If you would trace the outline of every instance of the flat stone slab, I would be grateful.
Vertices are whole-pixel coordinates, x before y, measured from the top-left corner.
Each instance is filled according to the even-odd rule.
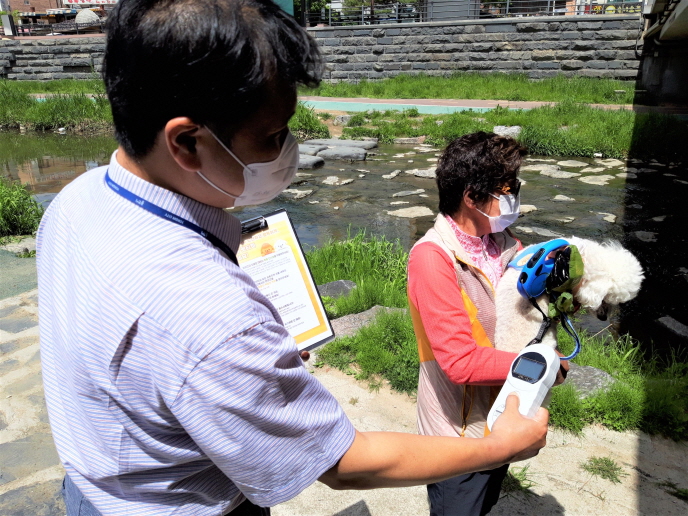
[[[598,176],[588,176],[580,177],[578,180],[587,184],[602,186],[607,185],[609,181],[613,180],[615,176],[607,175],[600,175]]]
[[[417,189],[417,190],[410,191],[412,190],[398,192],[392,195],[392,197],[402,197],[421,194],[425,193],[425,189]]]
[[[414,169],[406,170],[405,173],[408,174],[423,178],[429,178],[433,179],[436,178],[436,167],[431,167],[427,169]]]
[[[401,172],[401,170],[394,170],[394,171],[388,174],[386,174],[382,175],[382,178],[385,179],[393,179],[397,177]]]
[[[582,173],[597,173],[605,171],[607,169],[604,167],[586,167],[582,169],[579,171]]]
[[[317,155],[317,153],[328,148],[327,146],[323,145],[313,145],[299,144],[299,153],[302,154],[313,156]]]
[[[660,324],[679,336],[686,338],[688,338],[688,327],[684,324],[669,316],[664,316],[657,319]]]
[[[296,200],[304,198],[312,194],[314,190],[307,190],[289,189],[285,189],[282,193]]]
[[[637,174],[628,172],[617,173],[616,176],[617,178],[628,179],[634,179],[638,177]]]
[[[561,169],[558,165],[546,164],[534,164],[532,165],[527,165],[520,168],[521,171],[531,171],[535,172],[550,171],[557,171]]]
[[[323,145],[329,147],[356,147],[368,150],[378,147],[377,141],[367,140],[353,140],[331,139],[314,139],[312,140],[308,140],[303,143],[306,145]]]
[[[339,280],[316,286],[320,295],[330,297],[335,299],[346,295],[357,286],[355,282],[347,280]]]
[[[558,238],[563,236],[562,234],[548,230],[548,229],[536,227],[517,226],[514,228],[527,234],[536,234],[540,236],[551,238]]]
[[[575,199],[564,195],[558,194],[552,199],[553,201],[562,202],[575,202]]]
[[[301,169],[308,169],[308,170],[317,168],[324,165],[324,159],[320,157],[312,156],[303,154],[299,154],[299,163],[298,168]]]
[[[597,163],[604,166],[604,167],[611,168],[620,167],[624,165],[624,162],[621,161],[617,159],[595,159],[595,163]]]
[[[565,217],[557,219],[556,220],[562,223],[567,224],[573,222],[575,219],[576,218],[572,216],[569,216]]]
[[[657,240],[656,236],[657,234],[653,232],[641,231],[636,231],[633,233],[635,237],[644,242],[649,243],[656,242]]]
[[[583,399],[593,395],[601,389],[605,389],[614,382],[613,377],[604,371],[591,366],[581,366],[569,361],[570,368],[565,382],[574,386],[578,392],[580,398]]]
[[[426,137],[422,136],[420,137],[395,138],[394,140],[394,144],[421,144],[425,141]]]
[[[610,213],[600,212],[595,213],[599,216],[601,216],[602,220],[603,220],[610,223],[615,223],[617,219],[617,216],[613,214]]]
[[[589,164],[587,163],[575,160],[563,160],[565,161],[561,161],[557,162],[558,165],[562,167],[573,168],[585,167]]]
[[[520,213],[523,214],[531,213],[532,212],[537,211],[537,207],[534,205],[529,205],[525,204],[527,205],[521,205],[520,208]]]
[[[430,216],[434,216],[434,213],[428,208],[424,206],[418,206],[414,207],[404,208],[387,212],[388,215],[404,218],[416,218]]]
[[[365,160],[367,155],[366,150],[360,147],[348,146],[337,146],[339,147],[328,148],[317,153],[317,156],[325,159],[343,159],[361,161]]]
[[[37,194],[33,196],[36,201],[45,209],[46,209],[52,201],[58,194],[56,193],[45,193],[43,194]]]
[[[540,171],[541,175],[558,179],[569,179],[580,176],[580,173],[568,172],[560,170],[544,170]]]
[[[340,186],[352,183],[355,179],[348,179],[342,180],[337,176],[327,176],[322,182],[323,184],[333,186]]]
[[[27,237],[16,243],[11,243],[1,246],[0,245],[0,249],[15,253],[20,253],[34,251],[36,250],[36,241],[35,237]]]

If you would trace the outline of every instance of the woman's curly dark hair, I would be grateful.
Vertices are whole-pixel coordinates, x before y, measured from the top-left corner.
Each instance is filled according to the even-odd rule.
[[[527,150],[512,138],[481,131],[460,137],[450,143],[439,158],[436,173],[436,180],[439,191],[439,212],[452,216],[458,211],[465,191],[469,189],[469,197],[478,204],[484,203],[491,193],[508,186],[512,188],[516,186],[518,172]]]

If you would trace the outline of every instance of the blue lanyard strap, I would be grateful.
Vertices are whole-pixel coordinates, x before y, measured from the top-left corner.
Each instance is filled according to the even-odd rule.
[[[159,217],[182,226],[195,232],[207,240],[213,245],[223,251],[234,264],[239,265],[235,254],[230,247],[214,235],[195,224],[164,209],[142,198],[121,186],[112,180],[109,175],[109,171],[106,171],[105,182],[113,191],[127,200],[137,205],[147,211]]]

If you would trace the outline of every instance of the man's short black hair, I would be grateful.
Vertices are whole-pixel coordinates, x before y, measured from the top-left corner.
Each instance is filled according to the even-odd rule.
[[[236,129],[256,111],[268,87],[278,87],[291,96],[297,84],[318,85],[322,72],[322,59],[314,41],[293,19],[270,0],[121,0],[109,17],[103,74],[112,110],[117,140],[128,154],[137,158],[145,156],[153,147],[157,136],[168,121],[176,117],[189,117],[196,123],[208,126],[226,136]]]
[[[436,180],[439,192],[439,212],[452,216],[459,210],[465,190],[469,190],[469,197],[478,204],[484,203],[490,195],[500,189],[516,188],[519,169],[527,150],[512,138],[481,131],[463,136],[451,142],[440,156],[436,173]]]

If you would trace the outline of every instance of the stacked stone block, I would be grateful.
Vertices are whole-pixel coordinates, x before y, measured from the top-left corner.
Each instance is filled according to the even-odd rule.
[[[599,77],[634,80],[637,76],[639,64],[634,51],[640,21],[638,16],[589,15],[591,16],[510,18],[492,20],[390,25],[374,27],[330,27],[309,29],[310,34],[316,39],[326,60],[328,71],[324,77],[333,82],[345,80],[380,79],[404,73],[425,73],[431,75],[446,75],[455,71],[488,72],[522,72],[535,79],[557,75]]]
[[[0,78],[20,80],[79,79],[89,79],[102,70],[102,62],[105,49],[105,37],[100,36],[84,38],[47,37],[31,39],[17,38],[13,40],[0,40]]]

